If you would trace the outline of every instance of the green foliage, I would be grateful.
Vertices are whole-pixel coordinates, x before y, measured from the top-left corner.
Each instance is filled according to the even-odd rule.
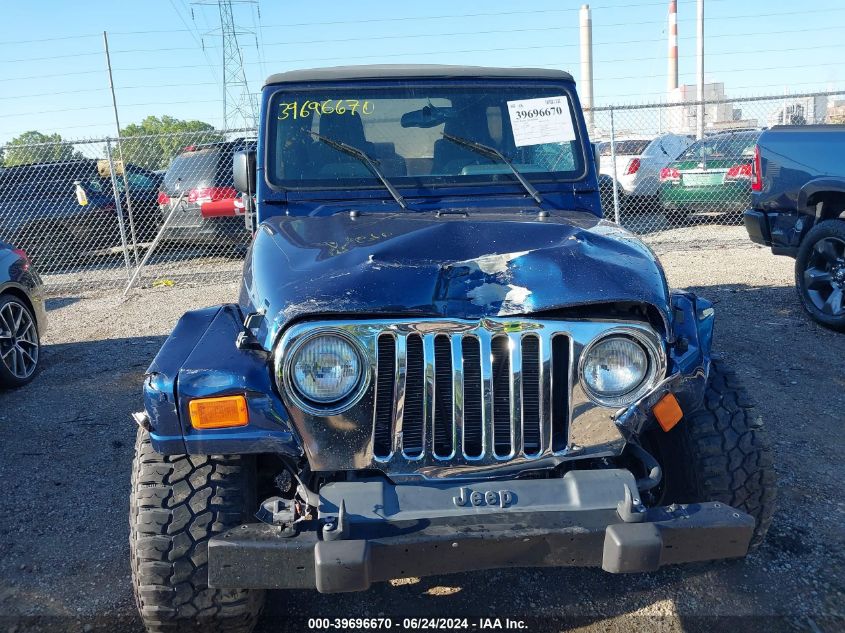
[[[11,140],[0,152],[0,163],[7,167],[24,164],[54,162],[65,161],[82,158],[82,154],[74,149],[72,144],[64,144],[61,135],[57,133],[47,134],[32,130],[26,132]]]
[[[226,140],[223,135],[215,131],[213,125],[197,120],[181,120],[165,115],[161,117],[148,116],[139,124],[130,124],[121,130],[123,156],[125,163],[138,165],[153,170],[168,168],[172,158],[185,146]],[[157,135],[152,137],[142,138],[148,135]]]

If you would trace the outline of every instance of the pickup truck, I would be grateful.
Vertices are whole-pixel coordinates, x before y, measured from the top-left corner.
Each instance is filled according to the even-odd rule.
[[[845,125],[825,125],[821,126],[776,126],[764,132],[759,138],[755,152],[752,171],[752,208],[744,213],[745,226],[752,241],[771,247],[773,254],[795,257],[795,281],[801,303],[812,318],[824,326],[845,332]]]

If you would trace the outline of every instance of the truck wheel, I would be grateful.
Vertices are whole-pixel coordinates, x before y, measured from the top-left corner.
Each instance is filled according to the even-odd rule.
[[[184,631],[227,633],[248,633],[253,628],[264,601],[264,592],[259,590],[209,588],[207,576],[207,544],[212,536],[240,524],[248,514],[253,482],[254,462],[242,456],[225,456],[161,455],[154,451],[147,432],[139,428],[136,441],[130,504],[130,553],[133,584],[136,602],[147,632]]]
[[[815,321],[829,328],[845,332],[845,220],[828,220],[820,223],[811,229],[802,242],[797,255],[795,269],[796,285],[799,297],[804,308]]]
[[[776,477],[769,443],[760,415],[734,372],[721,359],[713,359],[704,399],[697,409],[688,413],[668,434],[657,428],[652,434],[649,442],[664,470],[661,504],[719,501],[754,516],[756,524],[750,548],[758,546],[763,540],[771,522],[774,510]]]

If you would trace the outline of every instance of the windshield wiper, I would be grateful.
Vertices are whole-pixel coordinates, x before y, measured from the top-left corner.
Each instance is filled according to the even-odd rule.
[[[443,132],[442,137],[447,140],[467,148],[481,155],[491,158],[497,159],[508,166],[520,183],[538,205],[542,206],[543,198],[537,190],[516,168],[511,161],[495,148],[467,139]]]
[[[383,174],[373,159],[360,149],[342,142],[319,134],[315,132],[309,132],[313,137],[340,152],[345,153],[357,159],[361,162],[380,180],[391,195],[403,210],[407,210],[408,206],[404,199]]]

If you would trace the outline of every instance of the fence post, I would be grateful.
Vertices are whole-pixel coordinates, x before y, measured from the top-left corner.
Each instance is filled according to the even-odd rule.
[[[160,228],[158,233],[147,250],[142,260],[131,277],[123,293],[124,299],[140,275],[143,268],[151,257],[169,226],[171,220],[182,204],[185,194],[184,190],[179,196],[175,203],[171,203],[170,210],[164,222]]]
[[[612,105],[610,109],[611,142],[611,153],[613,180],[613,191],[614,213],[615,222],[620,225],[620,205],[617,178],[616,152],[615,149],[615,132],[614,111]]]
[[[131,277],[131,265],[129,257],[129,252],[123,218],[122,206],[120,194],[115,173],[116,168],[113,158],[110,139],[106,139],[105,145],[111,180],[116,208],[116,213],[125,263],[127,270],[127,278]]]

